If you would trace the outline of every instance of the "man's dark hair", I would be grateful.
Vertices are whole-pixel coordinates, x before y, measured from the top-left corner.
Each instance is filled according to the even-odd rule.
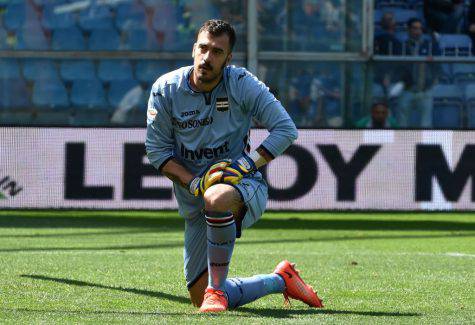
[[[371,106],[371,110],[375,109],[378,106],[384,106],[387,110],[388,108],[388,106],[386,102],[382,101],[375,101]]]
[[[224,34],[228,35],[230,46],[230,50],[232,51],[236,41],[236,36],[234,28],[227,22],[222,20],[216,19],[213,19],[205,21],[198,31],[196,35],[195,40],[197,40],[199,34],[203,31],[209,32],[212,36],[216,37],[220,36]]]
[[[413,17],[415,18],[410,18],[407,22],[407,27],[410,28],[411,28],[414,23],[418,22],[422,24],[422,20],[418,18],[417,18]]]

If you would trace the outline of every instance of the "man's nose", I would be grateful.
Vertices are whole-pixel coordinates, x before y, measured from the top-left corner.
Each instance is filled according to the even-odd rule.
[[[206,63],[210,62],[209,61],[210,51],[208,51],[204,53],[202,57],[202,60]]]

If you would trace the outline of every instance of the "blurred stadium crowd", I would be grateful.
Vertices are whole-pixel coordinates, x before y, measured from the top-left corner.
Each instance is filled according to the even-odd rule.
[[[247,21],[247,1],[227,0],[0,0],[0,124],[69,125],[124,125],[143,126],[147,99],[152,84],[159,75],[174,68],[192,63],[191,59],[173,53],[191,53],[195,32],[204,20],[217,17],[230,21],[235,26],[238,36],[235,52],[246,53]],[[475,0],[374,0],[374,55],[389,59],[384,61],[372,60],[363,63],[327,62],[281,62],[274,60],[260,60],[257,73],[283,103],[300,127],[422,127],[475,128],[475,65],[465,59],[475,58]],[[329,0],[257,0],[259,51],[291,53],[295,52],[342,53],[361,52],[363,18],[361,1]],[[172,55],[159,59],[143,58],[140,53],[167,53]],[[461,58],[460,62],[433,61],[431,57]],[[234,64],[245,65],[244,59],[237,59]],[[368,93],[370,101],[363,98]]]

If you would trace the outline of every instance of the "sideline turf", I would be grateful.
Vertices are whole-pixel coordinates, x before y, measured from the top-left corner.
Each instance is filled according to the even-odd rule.
[[[184,323],[332,323],[468,323],[474,321],[475,309],[475,214],[421,214],[267,213],[256,226],[245,231],[238,241],[229,275],[247,276],[270,272],[281,259],[286,258],[297,263],[305,279],[317,289],[326,306],[323,310],[310,309],[296,301],[290,310],[282,308],[282,295],[269,296],[231,312],[216,316],[198,314],[188,301],[182,270],[183,221],[173,212],[47,211],[0,211],[0,323]]]

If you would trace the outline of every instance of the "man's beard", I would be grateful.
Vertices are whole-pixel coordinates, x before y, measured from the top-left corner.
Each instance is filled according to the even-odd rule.
[[[211,74],[209,76],[201,75],[198,76],[198,80],[199,80],[204,83],[211,83],[217,79],[221,77],[221,74],[223,70],[226,65],[226,62],[224,62],[222,66],[220,68],[219,73],[215,74],[214,71],[214,69],[210,66],[209,65],[207,66],[211,68],[210,69],[206,69],[204,70]]]

